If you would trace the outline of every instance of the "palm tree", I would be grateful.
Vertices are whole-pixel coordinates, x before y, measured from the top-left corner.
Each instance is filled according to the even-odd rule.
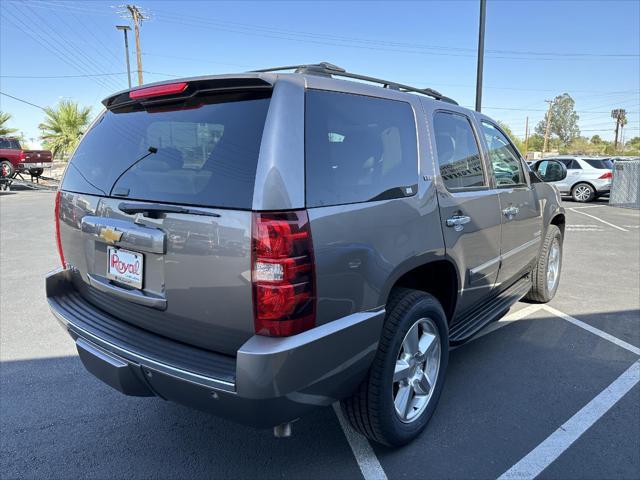
[[[7,127],[6,124],[11,118],[11,114],[4,112],[0,111],[0,136],[5,136],[13,134],[18,131],[17,130],[17,129]]]
[[[89,123],[91,107],[79,107],[78,103],[71,100],[61,100],[56,108],[48,107],[44,109],[46,117],[44,122],[38,126],[42,131],[42,138],[46,144],[52,151],[54,157],[57,155],[64,158],[65,154],[74,149]]]

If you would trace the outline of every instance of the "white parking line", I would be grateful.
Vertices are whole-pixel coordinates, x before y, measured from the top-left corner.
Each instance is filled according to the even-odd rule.
[[[622,231],[627,232],[628,232],[628,230],[619,226],[615,225],[597,217],[593,215],[583,212],[576,210],[581,207],[579,207],[568,208],[575,213],[581,214],[587,216],[607,225]]]
[[[640,382],[640,361],[636,361],[632,366],[533,450],[498,478],[498,480],[525,479],[532,478],[538,475],[552,463],[592,426],[630,390]],[[538,311],[543,310],[618,346],[640,356],[640,349],[614,336],[547,305],[533,304],[507,315],[498,321],[491,324],[464,344],[482,337],[514,322],[521,320]],[[387,476],[367,439],[354,430],[344,417],[337,402],[333,407],[343,431],[365,480],[376,479],[386,480]]]
[[[594,208],[603,207],[607,205],[589,205],[587,206],[572,207],[572,209],[585,209]]]
[[[337,417],[363,476],[365,480],[387,480],[387,476],[367,439],[354,430],[349,423],[344,417],[338,403],[334,403],[333,407]]]
[[[541,473],[617,403],[621,398],[640,382],[640,360],[636,362],[603,391],[586,405],[532,451],[498,478],[498,480],[523,479],[528,479],[536,477]]]
[[[620,347],[640,356],[640,348],[639,348],[624,341],[571,316],[547,305],[542,305],[541,307],[548,312],[565,320],[604,339],[609,341]]]

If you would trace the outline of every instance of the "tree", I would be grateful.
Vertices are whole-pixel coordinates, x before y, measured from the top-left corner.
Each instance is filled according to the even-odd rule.
[[[590,142],[595,145],[599,145],[599,144],[603,143],[603,142],[600,136],[596,134],[591,137]]]
[[[501,121],[497,121],[498,125],[502,128],[509,138],[520,152],[524,156],[524,146],[522,141],[514,135],[512,131],[508,125]]]
[[[565,146],[580,135],[580,131],[577,124],[579,117],[574,109],[576,103],[568,93],[564,93],[555,97],[551,107],[551,119],[549,129],[550,136],[558,138],[561,146]],[[539,122],[535,129],[536,133],[544,136],[549,112],[547,112],[543,120]]]
[[[44,122],[38,126],[43,131],[42,138],[46,144],[47,148],[51,149],[54,157],[58,155],[62,157],[67,153],[74,149],[89,123],[91,110],[91,107],[79,107],[78,103],[70,100],[62,100],[55,108],[51,107],[44,108],[46,117]]]
[[[626,146],[635,150],[636,150],[640,149],[640,137],[638,136],[636,136],[627,141]]]
[[[533,134],[535,135],[530,136],[528,142],[528,150],[531,151],[542,151],[544,141],[543,136],[538,134]]]
[[[0,111],[0,135],[5,136],[14,134],[18,130],[14,128],[9,128],[6,124],[12,117],[12,115],[8,113]]]

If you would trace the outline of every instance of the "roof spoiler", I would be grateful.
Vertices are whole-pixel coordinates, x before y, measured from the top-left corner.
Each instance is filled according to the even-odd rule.
[[[178,100],[183,101],[188,100],[198,95],[209,93],[226,93],[243,92],[249,90],[270,90],[273,86],[264,79],[253,75],[244,76],[202,77],[198,78],[156,83],[142,86],[129,90],[124,90],[104,99],[102,103],[107,109],[112,110],[142,104],[146,107],[165,104]]]

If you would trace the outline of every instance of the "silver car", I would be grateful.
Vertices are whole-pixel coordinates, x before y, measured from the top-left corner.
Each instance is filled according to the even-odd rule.
[[[271,71],[194,78],[144,86],[112,95],[74,153],[55,200],[55,231],[61,267],[46,278],[46,294],[51,310],[76,343],[79,356],[88,371],[126,395],[157,396],[257,427],[274,427],[278,436],[290,434],[291,422],[315,408],[340,403],[355,428],[375,441],[389,445],[403,445],[421,432],[436,408],[447,370],[449,346],[464,342],[522,298],[545,303],[555,296],[561,272],[565,215],[556,189],[544,182],[562,180],[567,170],[560,162],[548,161],[533,174],[504,132],[492,118],[462,107],[437,92],[352,74],[329,64],[299,66],[294,74]],[[339,77],[369,80],[387,87],[349,81]]]
[[[565,156],[553,158],[563,163],[567,168],[567,178],[557,182],[552,182],[560,191],[561,195],[570,196],[577,202],[589,202],[599,197],[604,194],[610,194],[612,179],[613,163],[611,159],[607,158],[584,157],[578,156]]]

